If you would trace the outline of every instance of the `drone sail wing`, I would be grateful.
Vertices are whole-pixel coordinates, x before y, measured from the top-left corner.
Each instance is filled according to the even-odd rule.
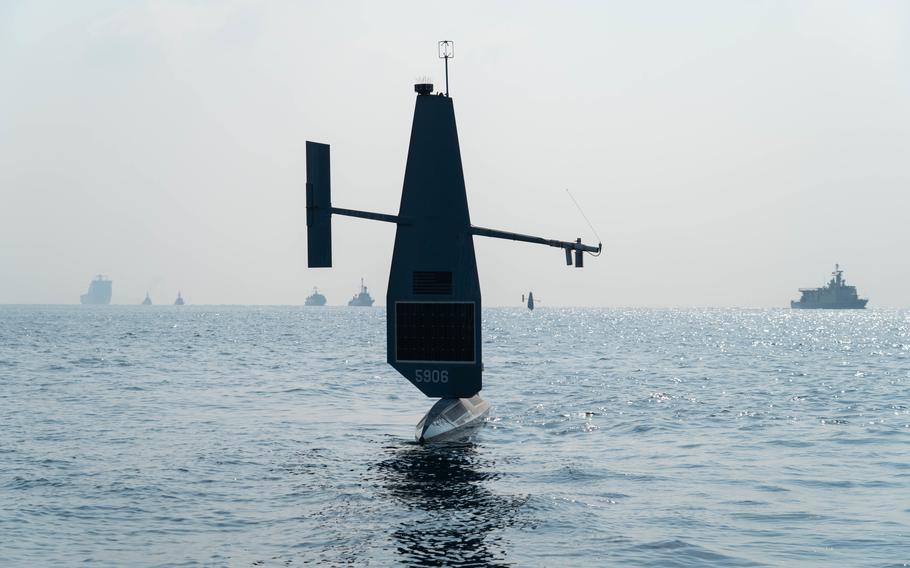
[[[408,224],[398,224],[387,294],[388,362],[429,397],[460,398],[471,397],[482,389],[481,320],[481,297],[452,98],[420,93],[417,97],[399,214],[399,218],[408,219]]]

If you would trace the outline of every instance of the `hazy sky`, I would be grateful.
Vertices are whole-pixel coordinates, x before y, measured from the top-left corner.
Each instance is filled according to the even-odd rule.
[[[415,96],[412,85],[422,75],[444,82],[435,41],[452,38],[457,46],[450,74],[473,224],[551,237],[597,241],[564,191],[570,187],[605,242],[605,253],[581,270],[567,268],[559,249],[475,237],[485,304],[514,306],[529,288],[547,305],[664,306],[786,306],[798,287],[821,285],[837,261],[874,307],[910,305],[910,1],[574,2],[157,2],[152,1],[0,2],[0,303],[75,303],[96,272],[114,279],[114,303],[139,303],[148,289],[156,302],[172,302],[179,287],[189,303],[299,304],[316,284],[334,305],[348,301],[362,277],[383,304],[395,227],[384,223],[335,218],[333,269],[307,269],[304,197],[306,139],[332,144],[334,205],[397,213]]]

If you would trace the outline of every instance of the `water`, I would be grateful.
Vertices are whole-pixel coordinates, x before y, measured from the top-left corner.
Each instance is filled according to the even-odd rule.
[[[273,307],[0,307],[0,565],[160,565],[297,566],[303,565],[642,566],[902,566],[910,562],[910,312],[879,310],[844,312],[733,309],[657,310],[488,309],[485,313],[485,397],[494,404],[492,420],[472,444],[427,448],[413,444],[413,426],[432,403],[385,365],[384,309]]]

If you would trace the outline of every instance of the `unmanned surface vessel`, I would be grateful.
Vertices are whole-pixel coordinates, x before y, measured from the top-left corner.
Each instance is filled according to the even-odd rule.
[[[332,267],[331,220],[333,214],[393,223],[397,226],[387,293],[387,362],[427,396],[440,399],[420,421],[416,438],[421,442],[459,437],[484,422],[491,406],[478,395],[482,387],[481,293],[474,250],[474,236],[499,238],[563,248],[567,264],[582,268],[584,252],[599,254],[602,247],[583,244],[581,240],[562,241],[474,226],[470,221],[453,102],[448,93],[434,93],[431,83],[415,84],[417,95],[398,216],[334,207],[331,200],[329,145],[306,141],[307,178],[306,189],[306,218],[308,238],[308,267]],[[447,61],[453,54],[452,42],[440,42],[440,57]]]

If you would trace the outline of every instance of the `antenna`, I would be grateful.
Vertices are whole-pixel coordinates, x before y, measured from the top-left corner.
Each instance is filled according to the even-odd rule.
[[[572,194],[570,190],[566,188],[567,193],[590,228],[596,237],[597,237],[598,241],[602,243],[602,239],[601,238],[584,212],[577,201]],[[595,256],[599,256],[600,252],[599,250],[598,252]]]
[[[448,40],[438,41],[438,57],[445,60],[446,96],[447,98],[449,96],[448,73],[448,61],[450,58],[454,58],[455,54],[454,49],[454,41]]]

